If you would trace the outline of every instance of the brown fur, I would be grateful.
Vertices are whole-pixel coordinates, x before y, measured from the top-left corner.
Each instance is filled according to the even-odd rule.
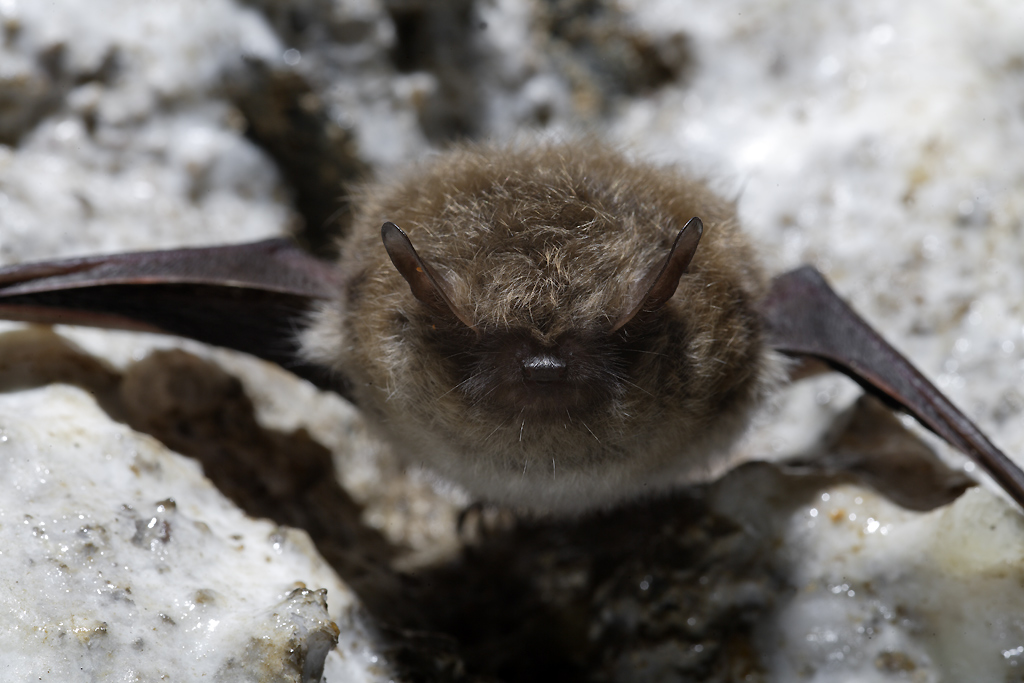
[[[749,409],[764,395],[773,375],[755,307],[766,283],[751,247],[740,233],[733,208],[701,184],[676,172],[627,161],[622,155],[589,141],[575,144],[502,148],[467,146],[446,154],[398,181],[371,186],[364,192],[352,234],[343,242],[341,264],[348,281],[336,304],[320,312],[303,342],[308,357],[343,370],[362,409],[410,462],[421,462],[485,499],[539,511],[576,512],[665,488],[706,471],[742,431]],[[679,230],[694,215],[704,220],[704,237],[672,300],[614,336],[607,332],[636,296],[634,283],[662,262]],[[451,302],[469,319],[479,334],[419,302],[389,260],[379,234],[384,220],[403,227],[423,260],[444,279]],[[572,355],[571,381],[550,396],[526,388],[512,358],[519,348],[555,348]]]

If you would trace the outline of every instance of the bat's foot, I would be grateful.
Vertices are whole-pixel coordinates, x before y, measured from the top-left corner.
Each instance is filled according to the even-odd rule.
[[[511,510],[477,501],[471,504],[459,513],[456,523],[456,533],[461,542],[465,544],[476,544],[490,536],[499,533],[509,532],[515,527],[517,518]]]

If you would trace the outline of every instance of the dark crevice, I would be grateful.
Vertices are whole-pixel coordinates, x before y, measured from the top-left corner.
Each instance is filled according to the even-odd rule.
[[[226,92],[247,122],[246,135],[273,159],[292,193],[295,208],[302,220],[295,237],[318,256],[333,256],[336,238],[345,232],[351,219],[351,209],[345,190],[367,177],[369,169],[358,155],[353,134],[332,120],[322,100],[310,84],[298,73],[289,69],[273,67],[259,60],[246,60],[243,67],[225,80]]]
[[[109,48],[95,68],[74,72],[68,65],[67,45],[57,41],[36,54],[36,70],[24,78],[9,78],[4,82],[0,81],[0,144],[16,146],[21,138],[46,119],[66,109],[66,101],[68,94],[73,88],[90,83],[105,85],[112,84],[120,74],[121,66],[120,54],[116,48]],[[87,130],[92,133],[95,128],[94,113],[88,111],[83,114]]]
[[[584,116],[609,114],[613,104],[623,98],[649,94],[667,85],[688,82],[697,64],[691,40],[684,34],[674,34],[655,40],[645,32],[637,30],[613,0],[544,0],[538,4],[538,33],[549,38],[547,50],[559,72],[568,79]]]
[[[476,19],[473,0],[449,0],[441,3],[428,0],[391,0],[385,4],[396,31],[396,41],[390,55],[393,66],[400,73],[428,72],[437,79],[437,88],[422,105],[419,112],[421,127],[429,140],[440,145],[463,139],[471,139],[481,134],[479,78],[477,69],[480,59],[476,45],[477,34],[486,28]]]

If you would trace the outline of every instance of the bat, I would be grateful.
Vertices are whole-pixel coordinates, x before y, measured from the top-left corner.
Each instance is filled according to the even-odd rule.
[[[1024,506],[1024,473],[922,375],[837,296],[815,269],[807,267],[767,280],[731,206],[701,183],[680,173],[628,160],[618,152],[590,142],[520,147],[461,146],[398,179],[369,185],[357,195],[355,218],[336,265],[315,258],[281,240],[234,246],[120,254],[0,268],[0,318],[154,331],[183,336],[262,357],[355,402],[372,426],[409,461],[422,463],[481,499],[541,513],[571,514],[607,507],[699,478],[732,446],[754,408],[782,381],[793,359],[815,359],[849,376],[894,408],[905,411],[980,465],[1019,504]]]

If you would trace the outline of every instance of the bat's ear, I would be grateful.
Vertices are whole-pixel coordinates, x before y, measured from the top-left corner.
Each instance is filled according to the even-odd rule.
[[[382,227],[381,234],[384,245],[393,264],[409,285],[414,296],[434,311],[443,316],[453,315],[461,322],[471,329],[476,329],[468,319],[452,302],[446,290],[449,286],[442,277],[437,274],[419,257],[407,235],[395,223],[385,222]]]
[[[702,221],[696,217],[692,217],[678,234],[668,255],[663,262],[654,268],[643,278],[639,280],[631,292],[627,301],[627,310],[615,323],[609,333],[614,334],[643,312],[656,310],[666,303],[676,291],[681,277],[686,272],[699,244],[703,229]]]

